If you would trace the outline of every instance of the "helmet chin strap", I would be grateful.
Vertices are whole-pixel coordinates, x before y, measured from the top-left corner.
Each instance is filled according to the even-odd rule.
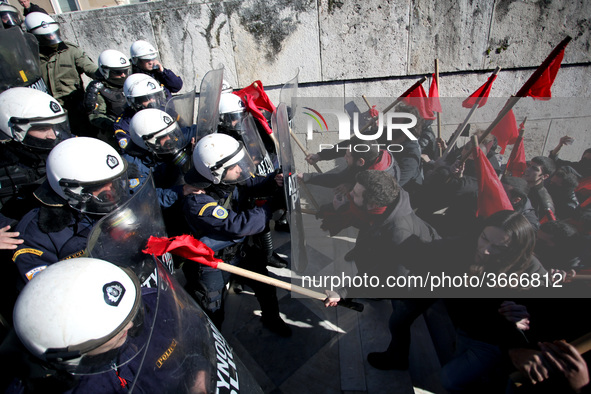
[[[213,166],[209,169],[213,172],[223,167],[224,163],[225,164],[238,154],[242,149],[242,145],[240,143],[238,147],[232,154],[231,154],[224,158],[220,160]]]

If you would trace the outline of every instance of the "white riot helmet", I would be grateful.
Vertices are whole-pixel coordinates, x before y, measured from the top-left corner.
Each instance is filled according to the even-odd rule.
[[[242,143],[231,137],[225,134],[214,133],[207,135],[200,139],[195,148],[193,154],[193,163],[195,168],[199,173],[203,177],[215,184],[236,184],[254,176],[255,170],[254,164],[250,156],[246,151]]]
[[[43,150],[50,150],[61,141],[71,137],[67,113],[53,97],[39,90],[23,87],[15,87],[0,93],[0,140],[12,139],[28,147]]]
[[[220,126],[228,130],[240,130],[242,121],[246,114],[245,107],[241,99],[235,94],[226,92],[220,95],[219,108]]]
[[[158,109],[149,108],[138,112],[134,115],[130,122],[130,133],[133,142],[140,147],[156,154],[169,154],[174,153],[185,147],[187,143],[183,133],[177,122],[167,113]]]
[[[156,58],[158,54],[158,52],[153,45],[146,41],[142,40],[138,40],[133,43],[130,48],[130,53],[133,64],[136,65],[138,59],[145,60],[152,60]]]
[[[127,77],[123,86],[124,94],[129,105],[136,111],[147,108],[163,108],[166,103],[166,97],[163,88],[158,81],[148,75],[141,73],[136,73]]]
[[[17,8],[9,4],[5,3],[0,3],[0,16],[2,20],[3,27],[6,29],[21,25],[23,21],[20,13]]]
[[[48,15],[40,12],[30,12],[25,18],[25,24],[27,31],[35,35],[39,43],[39,46],[50,46],[59,44],[62,40],[60,36],[59,24]]]
[[[99,55],[98,64],[102,76],[109,82],[117,86],[123,86],[126,77],[130,75],[131,71],[131,64],[128,58],[122,53],[116,50],[109,49],[104,51]]]
[[[61,142],[49,154],[46,165],[47,178],[53,191],[66,200],[71,207],[82,212],[103,215],[108,213],[124,203],[128,198],[129,194],[128,189],[127,164],[115,149],[105,142],[94,138],[86,137],[78,137]]]
[[[122,268],[103,260],[92,258],[74,258],[54,263],[39,273],[27,284],[17,299],[14,310],[14,325],[17,335],[28,350],[37,357],[71,373],[78,374],[87,374],[104,372],[128,362],[139,354],[146,343],[141,340],[140,330],[143,324],[143,307],[139,281],[132,271]]]

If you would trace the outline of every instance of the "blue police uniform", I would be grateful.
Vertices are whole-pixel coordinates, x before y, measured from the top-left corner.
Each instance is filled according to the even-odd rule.
[[[272,195],[272,191],[277,189],[274,173],[266,177],[253,177],[229,191],[230,187],[221,185],[213,185],[206,189],[206,194],[197,194],[188,196],[183,203],[184,214],[195,236],[215,251],[217,257],[232,265],[239,265],[264,275],[269,275],[265,265],[266,260],[259,249],[242,246],[244,237],[261,233],[265,228],[273,213],[273,208],[269,202],[260,207],[246,207],[248,197]],[[219,327],[223,320],[223,292],[230,276],[228,273],[206,266],[198,266],[198,273],[186,271],[189,292],[195,296],[214,323]],[[268,328],[283,336],[290,336],[291,332],[280,319],[277,299],[274,287],[254,281],[248,283],[253,289],[262,309],[262,323],[269,322]],[[195,285],[191,284],[197,274],[200,278]]]

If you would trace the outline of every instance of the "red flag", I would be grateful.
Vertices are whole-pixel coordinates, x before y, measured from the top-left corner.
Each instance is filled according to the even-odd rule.
[[[462,106],[466,108],[472,108],[476,103],[479,97],[482,97],[480,101],[478,106],[479,108],[485,105],[487,101],[492,85],[498,75],[495,74],[488,78],[488,80],[484,84],[465,100],[463,101]]]
[[[518,136],[517,140],[514,145],[507,163],[506,170],[510,172],[513,177],[522,177],[523,174],[526,168],[526,162],[524,149],[523,138],[522,136]],[[523,122],[520,126],[520,130],[524,127]]]
[[[202,242],[194,238],[190,235],[180,235],[180,236],[169,238],[159,238],[151,236],[148,241],[143,253],[160,256],[168,252],[197,262],[217,269],[217,264],[223,261],[214,257],[214,251]]]
[[[439,93],[438,89],[437,80],[435,77],[435,74],[433,74],[432,81],[429,92],[429,95],[430,109],[434,112],[442,113],[442,109],[439,98]]]
[[[436,118],[430,108],[427,95],[422,85],[418,85],[415,89],[411,91],[408,95],[403,98],[404,102],[418,109],[420,116],[424,119],[428,119],[432,120]]]
[[[551,90],[552,85],[560,68],[564,53],[564,48],[563,48],[543,72],[533,85],[529,89],[524,96],[529,96],[539,100],[548,100],[552,97]]]
[[[261,110],[265,110],[271,113],[275,110],[275,107],[265,92],[261,81],[255,81],[249,86],[233,93],[240,97],[244,103],[247,110],[260,122],[270,136],[272,134],[272,130],[269,126],[267,121]]]
[[[578,185],[575,190],[575,193],[579,201],[585,201],[591,198],[591,176],[584,178],[580,180]]]
[[[495,213],[502,210],[514,210],[507,195],[494,169],[478,145],[473,150],[473,154],[475,158],[475,167],[478,180],[478,186],[477,209],[476,216],[486,218]]]
[[[501,148],[500,154],[504,154],[506,146],[515,143],[519,134],[515,117],[511,109],[501,120],[494,128],[491,132],[493,135],[497,137],[498,144]]]

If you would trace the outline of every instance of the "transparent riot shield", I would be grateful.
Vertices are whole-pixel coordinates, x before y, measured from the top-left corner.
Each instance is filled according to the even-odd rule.
[[[300,197],[296,170],[291,147],[290,132],[287,110],[287,105],[281,102],[272,116],[272,128],[278,142],[278,151],[279,161],[284,177],[284,189],[287,203],[288,215],[288,220],[290,227],[292,268],[298,273],[304,272],[308,264],[308,259],[306,251],[306,247],[300,202]]]
[[[155,286],[156,275],[152,258],[141,252],[150,236],[166,237],[166,230],[151,174],[139,190],[135,192],[132,198],[123,205],[99,221],[92,230],[88,238],[87,252],[91,257],[99,258],[124,267],[129,267],[135,271],[143,287],[151,287]],[[170,271],[174,273],[174,265],[170,255],[166,255],[163,261]]]
[[[256,167],[256,175],[265,176],[275,171],[275,168],[258,131],[253,116],[249,113],[242,121],[242,128],[241,126],[242,133],[241,137],[244,144]]]
[[[195,104],[195,96],[196,98],[195,88],[189,92],[172,97],[166,104],[165,111],[173,117],[178,123],[181,128],[190,127],[194,124],[195,116],[194,112]]]
[[[287,109],[288,119],[291,120],[295,116],[297,109],[297,99],[298,81],[300,69],[298,68],[297,72],[294,78],[287,82],[282,88],[280,92],[280,103],[284,103],[287,105]]]
[[[32,34],[23,32],[18,28],[0,30],[0,92],[13,87],[31,87],[42,91],[48,93],[47,88],[42,78],[37,40]]]
[[[223,76],[223,68],[212,70],[205,74],[201,83],[200,88],[197,120],[196,141],[209,134],[216,132],[219,119],[219,102],[222,88]]]
[[[104,218],[96,225],[89,237],[87,249],[91,257],[99,258],[130,269],[138,276],[142,285],[142,318],[134,321],[134,325],[124,344],[117,351],[116,360],[125,355],[126,364],[118,365],[120,373],[133,373],[133,380],[127,382],[129,392],[186,393],[263,393],[255,380],[199,306],[187,293],[170,272],[171,262],[161,260],[142,252],[150,236],[166,237],[163,220],[153,183],[150,177],[126,204]],[[92,383],[94,379],[102,379],[98,374],[80,378]]]

